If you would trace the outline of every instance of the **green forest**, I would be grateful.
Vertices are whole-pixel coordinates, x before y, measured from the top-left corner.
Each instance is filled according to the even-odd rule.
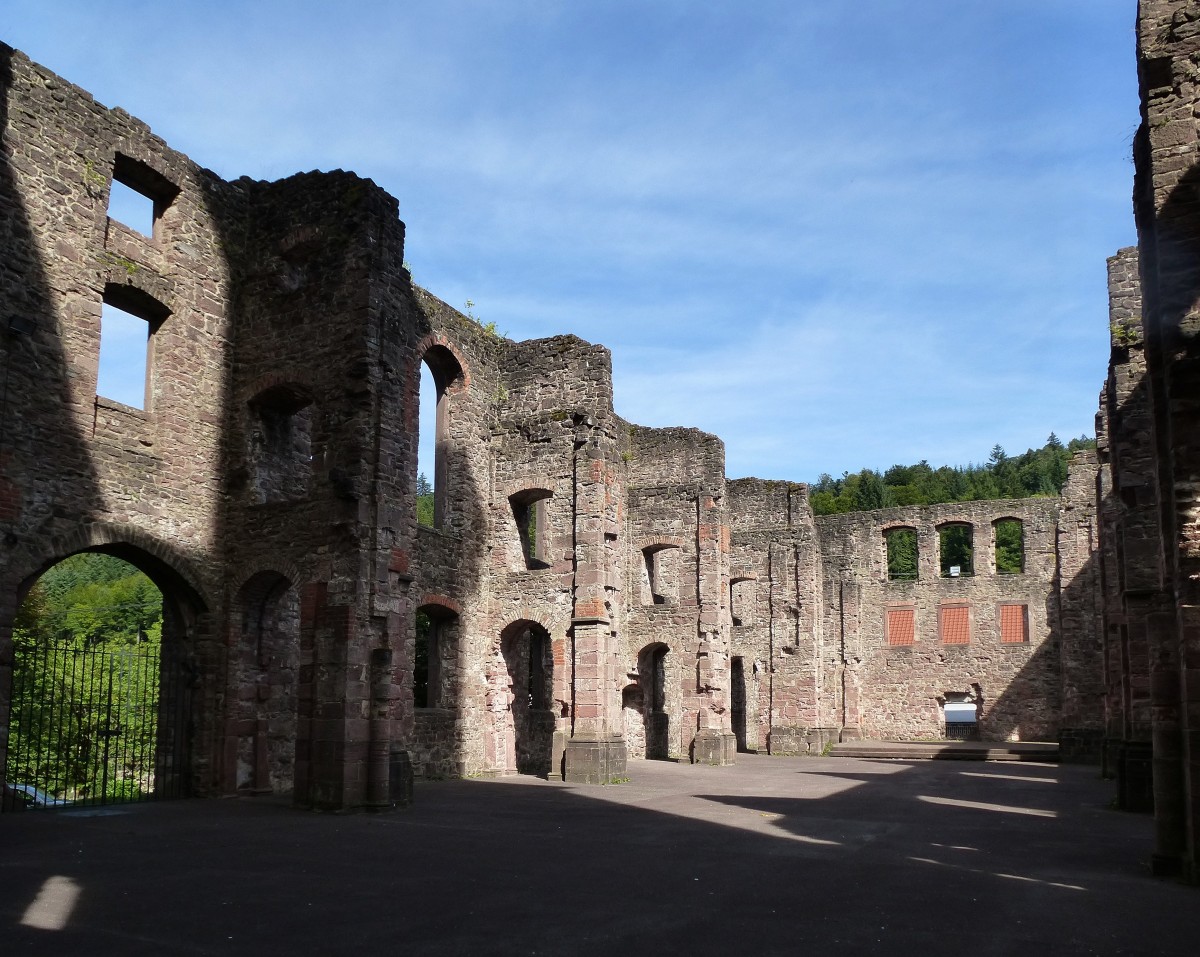
[[[106,554],[79,553],[50,568],[30,589],[15,618],[12,728],[6,778],[9,783],[36,786],[52,798],[79,801],[129,799],[153,790],[162,624],[162,594],[136,567]]]
[[[900,506],[927,505],[951,502],[1059,495],[1066,480],[1069,460],[1074,452],[1095,447],[1095,440],[1084,436],[1072,439],[1065,445],[1052,432],[1043,448],[1029,450],[1017,456],[1009,456],[1000,445],[994,446],[986,463],[961,467],[943,466],[935,469],[924,460],[915,465],[895,465],[881,473],[867,469],[835,479],[824,473],[810,487],[810,503],[815,514],[824,515]]]

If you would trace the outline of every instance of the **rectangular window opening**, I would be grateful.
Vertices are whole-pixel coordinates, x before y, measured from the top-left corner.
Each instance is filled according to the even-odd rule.
[[[995,524],[995,557],[997,574],[1021,574],[1024,570],[1024,557],[1023,524],[1019,519],[1000,519]]]
[[[642,580],[643,605],[673,605],[679,602],[679,548],[675,546],[667,546],[657,545],[642,549],[644,573]]]
[[[179,193],[179,187],[151,166],[118,152],[114,159],[107,214],[109,218],[151,239],[155,238],[157,225]]]
[[[940,576],[951,578],[973,576],[973,533],[972,526],[965,524],[952,524],[939,528]]]
[[[143,410],[147,408],[149,359],[150,323],[145,319],[125,311],[106,302],[102,304],[101,323],[101,340],[96,391],[97,395]]]
[[[917,531],[912,528],[894,528],[885,532],[888,581],[915,581],[918,577],[918,554]]]
[[[114,178],[111,184],[107,213],[108,217],[149,238],[154,237],[155,209],[155,202],[153,198]]]
[[[530,497],[530,493],[521,493],[510,498],[525,567],[530,570],[549,569],[550,543],[551,539],[547,504],[550,498],[547,493],[536,499]]]

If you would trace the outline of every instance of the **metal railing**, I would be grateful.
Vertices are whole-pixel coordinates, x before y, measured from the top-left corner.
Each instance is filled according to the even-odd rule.
[[[189,759],[188,734],[191,682],[186,662],[157,643],[79,648],[78,643],[44,642],[15,650],[3,807],[59,807],[108,804],[186,796]]]

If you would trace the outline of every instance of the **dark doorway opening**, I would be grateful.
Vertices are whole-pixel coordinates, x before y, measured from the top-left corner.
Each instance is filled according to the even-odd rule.
[[[7,756],[3,779],[6,785],[4,808],[98,805],[187,796],[191,762],[189,726],[195,671],[185,651],[186,622],[183,607],[126,557],[136,559],[131,550],[121,556],[91,552],[76,553],[51,567],[28,588],[14,621],[12,689]]]
[[[501,651],[507,668],[511,698],[510,707],[517,773],[547,776],[551,773],[553,736],[555,725],[555,714],[551,706],[553,663],[550,636],[542,626],[529,622],[517,622],[507,628],[501,638]]]

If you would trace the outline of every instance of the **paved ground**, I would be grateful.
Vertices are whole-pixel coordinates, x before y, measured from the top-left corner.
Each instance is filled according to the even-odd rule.
[[[629,783],[599,788],[526,779],[418,783],[414,808],[384,815],[318,815],[255,799],[151,804],[88,817],[81,811],[0,815],[0,955],[377,954],[459,955],[826,954],[1191,955],[1200,952],[1200,891],[1148,876],[1151,818],[1110,810],[1111,785],[1086,766],[741,757],[738,767],[721,769],[652,762],[633,763]]]

